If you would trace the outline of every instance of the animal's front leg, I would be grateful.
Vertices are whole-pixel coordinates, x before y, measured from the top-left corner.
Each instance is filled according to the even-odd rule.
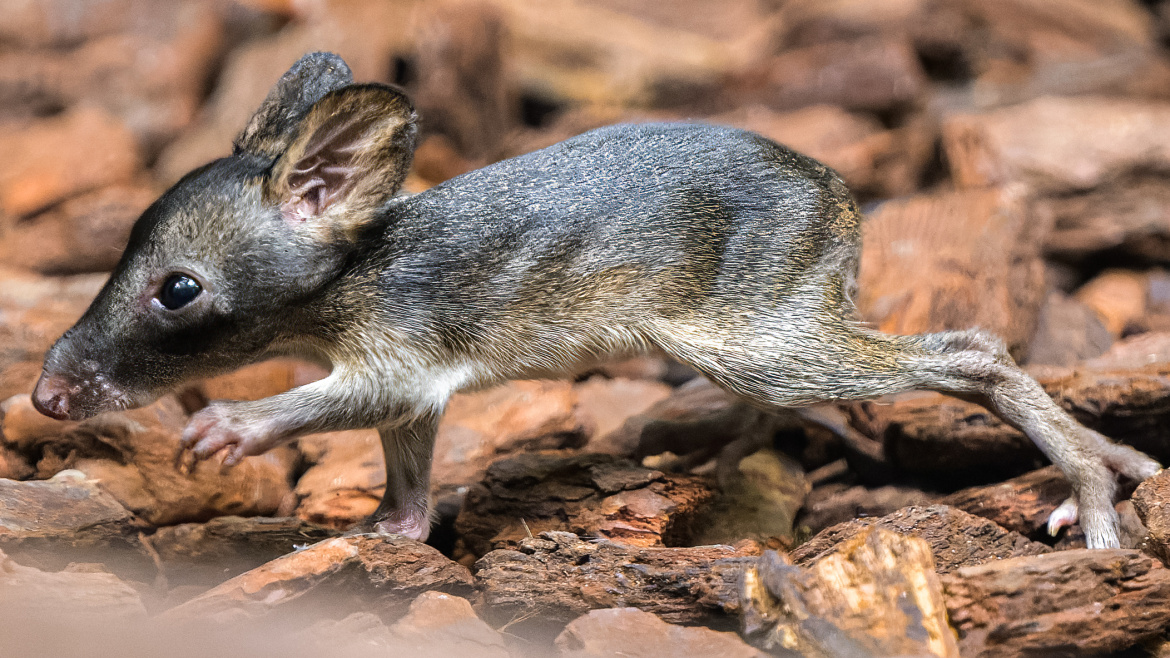
[[[403,423],[384,426],[379,429],[386,465],[386,488],[382,502],[368,521],[376,531],[403,535],[422,541],[426,539],[430,531],[429,494],[429,483],[434,442],[440,415],[436,412],[428,412]]]
[[[389,418],[401,413],[390,401],[379,397],[383,388],[359,375],[336,369],[329,377],[272,397],[250,402],[215,401],[193,415],[182,436],[180,460],[186,462],[208,458],[222,451],[225,465],[235,465],[245,457],[261,454],[282,443],[304,434],[381,426]]]

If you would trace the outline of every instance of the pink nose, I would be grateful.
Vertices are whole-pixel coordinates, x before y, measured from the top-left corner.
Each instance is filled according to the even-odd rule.
[[[65,420],[69,418],[69,396],[72,385],[62,377],[42,374],[31,397],[34,406],[40,413],[58,420]]]

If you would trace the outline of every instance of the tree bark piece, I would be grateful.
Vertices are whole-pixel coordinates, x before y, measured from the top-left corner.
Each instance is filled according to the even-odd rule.
[[[43,481],[22,481],[0,480],[0,548],[27,566],[50,571],[66,568],[69,563],[102,563],[105,569],[127,578],[148,581],[157,576],[157,569],[149,553],[141,544],[140,535],[151,527],[120,504],[116,499],[79,471],[69,470]]]
[[[587,380],[573,385],[578,397],[575,412],[590,437],[585,449],[590,452],[607,452],[600,443],[600,439],[619,429],[631,418],[644,413],[658,403],[671,396],[673,389],[666,384],[650,379],[634,379],[622,377],[609,378],[595,375]],[[630,456],[630,454],[613,453],[622,456]]]
[[[0,479],[0,543],[10,550],[14,545],[51,543],[56,546],[106,546],[127,541],[147,526],[139,521],[115,499],[78,471],[64,471],[50,480],[21,482]]]
[[[727,625],[739,608],[738,582],[744,566],[754,561],[755,544],[740,547],[714,546],[687,548],[646,548],[625,546],[606,541],[588,542],[567,532],[544,532],[537,537],[520,540],[518,550],[497,550],[489,553],[475,563],[477,585],[484,595],[484,612],[489,622],[502,623],[528,618],[564,624],[594,608],[634,607],[653,613],[670,623],[696,624],[711,623]]]
[[[1132,500],[1134,507],[1142,522],[1148,530],[1150,535],[1148,545],[1151,551],[1165,564],[1170,564],[1170,471],[1163,471],[1139,485],[1133,495]]]
[[[1027,539],[1018,533],[1006,530],[990,521],[944,505],[935,505],[928,507],[908,507],[878,519],[858,519],[827,528],[791,552],[792,561],[799,565],[808,565],[835,550],[837,546],[867,532],[870,527],[876,527],[902,534],[917,536],[925,540],[933,552],[936,569],[942,574],[960,567],[1024,555],[1032,555],[1051,552],[1049,547]]]
[[[148,540],[160,560],[169,585],[194,584],[209,586],[220,583],[227,577],[231,577],[258,567],[293,551],[339,534],[336,530],[306,522],[296,518],[248,517],[225,516],[216,518],[202,524],[183,524],[159,528]]]
[[[1112,178],[1139,170],[1151,171],[1164,170],[1170,165],[1170,104],[1118,98],[1065,98],[1052,96],[978,115],[953,116],[943,126],[944,148],[957,184],[974,187],[1021,183],[1038,193],[1054,195],[1092,188]]]
[[[919,195],[882,204],[864,223],[864,244],[859,271],[857,304],[862,317],[888,333],[913,334],[979,326],[1004,338],[1013,354],[1023,354],[1035,329],[1045,290],[1040,243],[1045,228],[1033,222],[1024,198],[1015,191],[988,189]]]
[[[0,218],[0,261],[12,266],[52,275],[71,274],[87,272],[105,272],[113,269],[126,245],[133,223],[159,195],[160,190],[148,184],[135,182],[114,184],[69,199],[27,220],[6,223]]]
[[[586,454],[571,456],[547,452],[522,454],[496,461],[489,469],[483,482],[470,490],[456,522],[464,547],[473,555],[482,555],[496,548],[515,548],[522,539],[547,530],[568,531],[584,536],[604,538],[636,546],[685,545],[690,537],[689,523],[716,494],[707,479],[696,476],[663,474],[608,455]]]
[[[286,612],[306,605],[340,614],[373,609],[388,611],[404,607],[415,597],[425,591],[435,590],[464,595],[472,592],[472,577],[465,567],[453,562],[431,547],[401,536],[368,534],[332,538],[281,557],[229,580],[203,594],[163,613],[166,618],[209,618],[219,621],[239,621],[261,617],[280,610]]]
[[[1148,297],[1149,277],[1143,273],[1131,270],[1112,268],[1099,273],[1078,288],[1075,294],[1076,299],[1093,311],[1113,337],[1117,338],[1126,333],[1139,333],[1136,329],[1147,315],[1149,308]]]
[[[653,614],[634,608],[616,608],[591,611],[571,622],[556,640],[561,658],[609,658],[615,656],[634,658],[657,658],[663,656],[678,658],[768,658],[765,654],[747,644],[734,633],[716,631],[701,627],[688,627],[668,624]]]
[[[921,490],[908,487],[890,486],[872,488],[834,483],[812,489],[797,520],[799,528],[815,533],[840,523],[845,523],[858,518],[880,517],[912,505],[926,506],[935,502],[936,497]]]
[[[942,473],[968,479],[966,483],[985,482],[1000,476],[1009,477],[1043,465],[1044,457],[1026,436],[1004,423],[985,407],[938,393],[926,392],[911,392],[886,397],[879,400],[854,403],[845,407],[851,417],[851,422],[862,434],[873,438],[885,445],[886,454],[897,467],[912,473]]]
[[[385,485],[385,463],[379,436],[376,430],[366,429],[316,434],[298,439],[298,448],[309,466],[297,481],[295,487],[298,504],[295,515],[310,522],[344,530],[367,517],[374,512],[381,500]]]
[[[141,167],[141,158],[135,137],[122,122],[98,108],[78,107],[61,115],[39,120],[23,130],[9,132],[9,137],[0,147],[0,157],[8,164],[0,174],[0,223],[6,224],[36,213],[73,196],[112,184],[127,182],[135,176]]]
[[[428,117],[428,131],[441,135],[452,144],[457,152],[482,163],[490,162],[500,149],[501,142],[507,133],[515,127],[516,117],[511,111],[518,103],[517,94],[505,65],[507,31],[498,10],[485,3],[470,4],[454,10],[452,4],[434,3],[419,12],[415,29],[418,33],[417,51],[419,86],[412,96],[421,115]],[[433,183],[442,182],[445,178],[431,176]]]
[[[696,521],[691,543],[704,545],[711,544],[732,543],[745,539],[749,539],[769,544],[774,541],[785,547],[792,545],[794,537],[794,520],[811,488],[799,463],[786,455],[771,448],[764,448],[740,459],[730,458],[724,472],[720,477],[720,492]]]
[[[1165,173],[1137,173],[1105,181],[1086,191],[1038,199],[1034,205],[1037,218],[1053,227],[1044,242],[1044,254],[1059,260],[1093,268],[1092,260],[1103,252],[1125,258],[1120,260],[1130,266],[1170,261],[1170,194],[1167,190]]]
[[[1094,310],[1084,303],[1057,290],[1050,290],[1039,313],[1036,331],[1029,341],[1026,360],[1027,365],[1040,365],[1072,367],[1087,359],[1098,357],[1112,345],[1114,338]]]
[[[42,116],[57,108],[84,105],[100,107],[122,120],[149,153],[185,127],[197,112],[225,47],[226,10],[211,3],[197,2],[168,6],[141,0],[117,0],[90,7],[76,2],[47,2],[34,30],[18,30],[20,42],[49,26],[57,33],[50,44],[43,41],[29,48],[7,49],[0,57],[0,66],[7,72],[0,86],[0,103],[8,114]]]
[[[932,78],[964,83],[955,90],[971,105],[994,106],[1015,103],[1040,95],[1139,94],[1162,95],[1153,87],[1147,67],[1156,68],[1159,60],[1149,12],[1130,2],[1095,2],[1091,0],[1012,0],[932,2],[868,2],[864,0],[837,0],[828,3],[811,0],[798,0],[784,4],[780,11],[783,38],[777,40],[789,45],[821,44],[877,36],[910,38]],[[937,95],[950,100],[954,95],[943,91]]]
[[[744,437],[768,434],[775,430],[775,421],[772,416],[747,404],[704,378],[696,378],[678,388],[669,396],[626,420],[620,427],[589,442],[588,448],[593,451],[639,458],[669,452],[678,455],[700,453],[703,461],[714,457],[722,447]]]
[[[1032,539],[1039,539],[1045,534],[1048,516],[1072,494],[1071,486],[1056,466],[1049,466],[997,484],[973,487],[956,492],[941,499],[941,503],[990,520],[1008,530],[1017,532]]]
[[[941,584],[935,570],[930,546],[920,538],[903,536],[881,528],[868,528],[803,569],[793,566],[776,552],[769,552],[743,574],[743,633],[757,646],[773,652],[792,651],[808,657],[925,655],[958,658],[959,654],[954,633],[948,625]]]
[[[1034,196],[1037,221],[1054,229],[1045,237],[1044,251],[1063,260],[1087,263],[1102,251],[1127,258],[1127,262],[1165,262],[1170,256],[1166,241],[1170,236],[1170,201],[1165,190],[1166,172],[1170,158],[1170,103],[1122,98],[1050,96],[981,114],[951,116],[942,127],[945,155],[957,184],[967,187],[1021,184]],[[1063,77],[1074,79],[1080,77],[1066,72]]]
[[[448,404],[438,428],[432,477],[433,488],[443,493],[471,485],[481,480],[491,463],[501,456],[524,451],[581,447],[587,440],[584,421],[575,413],[579,394],[570,381],[517,380],[481,391],[454,395]]]
[[[948,612],[960,635],[962,655],[982,658],[1048,655],[1087,656],[1121,650],[1160,633],[1170,621],[1170,572],[1151,558],[1135,550],[1119,549],[1098,550],[1079,549],[1017,558],[962,568],[941,576]]]
[[[925,90],[927,79],[910,43],[903,39],[857,38],[845,42],[821,43],[786,50],[763,63],[763,73],[766,77],[762,90],[747,97],[758,100],[771,107],[788,109],[821,103],[859,110],[888,111],[912,105]]]

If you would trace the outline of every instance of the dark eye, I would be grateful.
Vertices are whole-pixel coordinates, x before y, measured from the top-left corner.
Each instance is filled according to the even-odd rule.
[[[201,285],[191,277],[183,274],[173,274],[165,280],[161,287],[157,298],[164,307],[170,310],[176,310],[186,305],[195,299],[202,291]]]

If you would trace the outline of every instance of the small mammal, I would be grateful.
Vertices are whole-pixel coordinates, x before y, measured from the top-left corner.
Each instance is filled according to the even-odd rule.
[[[564,374],[609,355],[661,350],[757,405],[776,408],[926,389],[977,399],[1029,436],[1072,482],[1076,495],[1053,514],[1050,527],[1081,521],[1090,547],[1118,547],[1118,520],[1113,507],[1117,475],[1142,480],[1161,469],[1156,461],[1078,424],[1013,363],[1000,340],[978,330],[891,337],[855,322],[851,296],[858,260],[861,216],[844,185],[829,168],[750,132],[713,126],[677,124],[611,126],[467,174],[410,197],[395,196],[409,168],[416,140],[415,112],[405,96],[390,86],[353,83],[348,67],[337,55],[316,53],[304,56],[283,76],[235,141],[232,155],[190,172],[144,212],[113,275],[82,318],[52,346],[32,398],[37,409],[54,418],[79,420],[106,411],[142,406],[189,379],[211,376],[278,354],[313,358],[332,367],[327,378],[257,402],[214,402],[194,415],[183,435],[183,448],[204,459],[222,451],[228,465],[305,433],[377,427],[384,447],[388,480],[384,499],[370,521],[375,529],[425,539],[429,531],[428,480],[437,421],[452,393],[508,379]]]

